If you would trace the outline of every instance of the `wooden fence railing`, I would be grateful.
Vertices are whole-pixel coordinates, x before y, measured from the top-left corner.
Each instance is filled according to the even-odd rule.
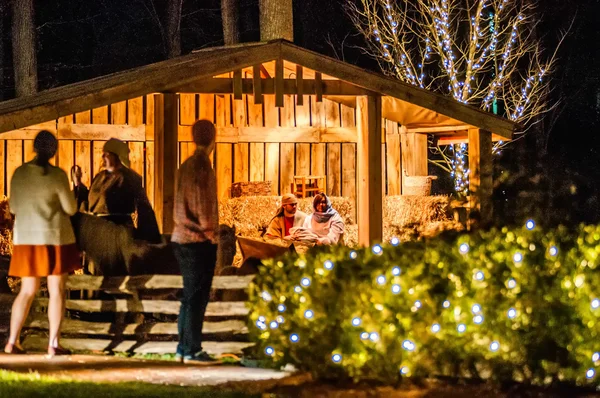
[[[94,299],[68,298],[66,302],[67,313],[61,329],[61,343],[64,347],[78,351],[103,351],[141,353],[174,353],[177,345],[177,317],[180,305],[178,298],[182,287],[182,277],[174,275],[153,275],[114,277],[71,275],[67,281],[68,297],[72,296],[71,292],[96,291]],[[202,347],[210,354],[217,355],[226,353],[240,354],[243,349],[252,345],[247,338],[246,317],[248,313],[245,301],[215,301],[208,304],[203,332],[205,340]],[[48,298],[36,297],[22,334],[23,346],[30,351],[45,351],[47,344],[48,319],[45,311],[48,305]],[[215,276],[212,289],[217,291],[246,289],[254,276]],[[0,298],[0,312],[9,312],[14,295],[2,294]]]

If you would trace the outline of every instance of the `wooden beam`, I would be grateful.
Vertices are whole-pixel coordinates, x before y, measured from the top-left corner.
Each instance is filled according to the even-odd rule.
[[[61,334],[81,334],[98,335],[121,336],[129,336],[155,334],[156,335],[178,335],[177,322],[168,323],[162,322],[142,324],[136,323],[122,324],[118,324],[110,322],[89,322],[65,318],[61,324]],[[231,333],[232,334],[247,334],[248,330],[244,321],[234,320],[214,322],[203,322],[203,334]],[[30,316],[25,325],[26,328],[48,330],[48,318],[46,314],[41,314],[37,313]]]
[[[243,96],[242,87],[242,72],[239,68],[233,72],[233,96],[234,100],[242,100]]]
[[[357,140],[357,129],[354,127],[332,127],[328,128],[312,127],[217,127],[216,143],[275,143],[286,142],[309,143],[355,143]],[[180,142],[193,142],[191,126],[179,126],[179,138]]]
[[[315,72],[315,88],[316,102],[322,102],[323,88],[322,74],[319,72]]]
[[[359,96],[357,100],[357,173],[358,187],[357,191],[358,237],[358,243],[363,246],[367,246],[375,242],[381,241],[383,236],[383,194],[381,142],[381,122],[382,118],[381,97],[377,96]]]
[[[177,167],[178,139],[178,102],[177,95],[173,94],[161,94],[155,96],[155,132],[154,157],[155,189],[154,208],[159,226],[163,234],[170,234],[173,229],[173,210],[174,202],[175,182]]]
[[[500,135],[507,139],[512,139],[512,134],[518,128],[517,124],[498,116],[491,114],[480,109],[462,104],[451,98],[436,94],[399,81],[395,79],[385,77],[339,60],[329,58],[317,53],[297,47],[290,43],[281,42],[282,57],[286,60],[320,72],[385,95],[390,96],[439,113],[467,124],[482,128]]]
[[[470,172],[469,177],[470,206],[471,212],[478,212],[478,215],[473,214],[474,220],[480,219],[477,221],[482,225],[488,225],[492,221],[493,209],[492,197],[493,185],[492,141],[490,132],[478,129],[469,129],[469,142],[468,146],[469,168]]]
[[[473,126],[465,125],[457,125],[455,126],[449,126],[429,127],[411,128],[407,128],[407,133],[420,133],[431,134],[445,132],[466,131]]]
[[[275,61],[275,106],[279,108],[284,107],[284,76],[283,59],[279,58]]]
[[[253,66],[252,89],[252,93],[254,97],[254,104],[263,104],[263,100],[262,81],[260,74],[260,67],[256,65]],[[242,91],[243,89],[243,82],[242,84]]]
[[[33,96],[18,98],[0,103],[0,132],[8,131],[51,120],[70,114],[88,110],[151,93],[168,91],[174,87],[184,85],[197,80],[228,72],[235,68],[241,69],[275,59],[280,53],[280,42],[240,47],[223,50],[207,50],[141,67],[131,70],[40,92]]]
[[[304,85],[303,72],[303,67],[300,65],[296,65],[296,77],[297,99],[296,104],[299,106],[303,106]]]
[[[447,135],[435,136],[436,141],[438,145],[447,145],[458,144],[463,143],[468,144],[469,141],[468,136],[468,131],[464,131],[453,135]],[[505,141],[505,138],[495,134],[492,134],[492,142]]]
[[[84,275],[69,275],[67,281],[66,288],[73,290],[104,290],[128,292],[141,289],[179,289],[183,288],[182,281],[181,275],[152,275],[149,277],[145,275],[141,276],[125,276],[115,277]],[[246,276],[216,276],[213,278],[212,289],[243,289],[247,288],[255,275],[248,275]]]
[[[322,80],[319,84],[317,80],[309,79],[304,79],[302,85],[303,95],[309,95],[316,94],[317,87],[320,87],[321,95],[330,96],[347,96],[351,97],[359,95],[366,95],[374,93],[352,84],[347,83],[341,80]],[[186,85],[174,88],[167,92],[178,93],[228,94],[233,93],[233,79],[229,78],[206,78]],[[243,94],[256,94],[255,89],[256,81],[260,82],[262,94],[275,94],[275,79],[270,78],[264,79],[253,79],[243,78],[241,84]],[[283,79],[283,93],[291,95],[298,94],[298,79]]]

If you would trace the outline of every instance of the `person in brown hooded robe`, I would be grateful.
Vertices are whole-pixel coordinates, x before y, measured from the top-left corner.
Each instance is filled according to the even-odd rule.
[[[94,268],[90,270],[93,274],[112,275],[120,275],[138,273],[133,267],[133,263],[147,252],[144,243],[160,244],[162,241],[155,215],[142,184],[142,177],[129,168],[129,149],[126,143],[116,139],[111,139],[103,146],[103,156],[104,170],[97,174],[93,180],[89,191],[88,202],[89,214],[82,214],[76,222],[76,228],[80,247],[92,261]],[[134,227],[133,214],[137,215],[137,225]]]

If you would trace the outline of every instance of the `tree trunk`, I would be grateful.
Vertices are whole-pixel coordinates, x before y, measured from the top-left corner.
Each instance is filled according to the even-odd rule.
[[[15,91],[17,97],[31,95],[37,92],[38,83],[37,78],[36,39],[36,34],[34,24],[34,11],[33,0],[14,0],[13,7],[12,41],[13,55],[13,61],[15,80]]]
[[[293,17],[292,0],[259,0],[260,24],[261,41],[267,41],[282,38],[293,42],[294,38],[293,31]]]
[[[236,44],[240,42],[239,20],[238,5],[238,0],[221,0],[221,11],[223,31],[224,40],[224,44],[229,45]]]
[[[5,96],[4,95],[5,90],[4,83],[5,79],[4,68],[4,62],[5,56],[4,51],[5,51],[3,38],[5,37],[4,30],[4,16],[7,8],[5,2],[1,2],[0,5],[0,101],[3,101]],[[3,280],[1,276],[0,280]],[[0,289],[1,292],[1,286]]]
[[[167,18],[165,29],[165,35],[167,55],[169,59],[181,55],[181,34],[180,30],[182,7],[183,0],[169,0],[166,18]]]

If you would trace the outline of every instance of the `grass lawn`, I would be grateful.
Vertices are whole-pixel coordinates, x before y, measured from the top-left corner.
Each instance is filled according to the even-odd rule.
[[[23,374],[4,370],[0,370],[0,397],[8,397],[12,398],[23,397],[46,397],[50,398],[57,397],[79,398],[108,397],[204,397],[224,398],[253,396],[238,392],[223,392],[211,387],[187,387],[160,385],[144,383],[97,383],[60,379],[40,375],[36,373]],[[260,397],[260,394],[254,396]]]

